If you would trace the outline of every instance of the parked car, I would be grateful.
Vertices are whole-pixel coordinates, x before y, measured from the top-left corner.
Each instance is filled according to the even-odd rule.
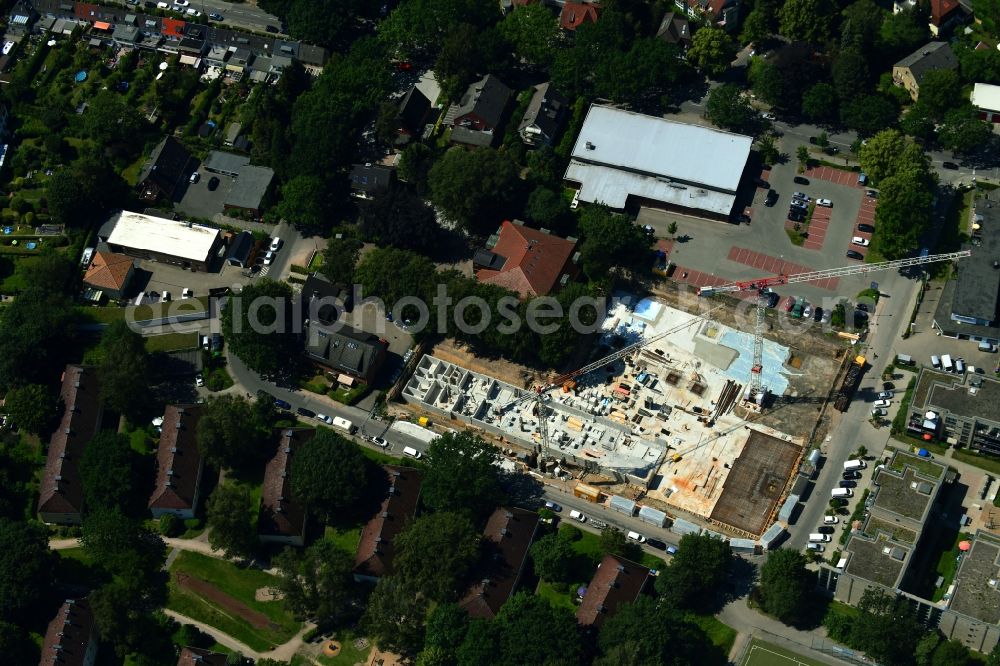
[[[768,290],[766,293],[767,303],[768,308],[775,308],[780,300],[780,295],[773,291]]]
[[[795,176],[792,181],[797,184],[807,185],[811,184],[808,178],[801,176]]]
[[[841,480],[838,485],[842,488],[853,488],[857,487],[857,482],[853,480]]]
[[[285,410],[291,410],[291,404],[284,400],[275,397],[274,403],[275,407]]]
[[[333,425],[333,420],[330,416],[320,413],[314,417],[318,420],[329,425]]]
[[[795,222],[801,222],[805,220],[805,214],[801,210],[795,209],[790,209],[788,216],[788,219]]]
[[[859,310],[867,313],[868,312],[870,311],[868,304],[859,302],[856,306],[857,310]]]
[[[807,319],[811,317],[813,312],[813,309],[810,303],[805,303],[803,308],[802,315],[803,318]]]
[[[824,198],[816,199],[816,205],[824,207],[832,207],[832,200]]]
[[[295,411],[300,415],[308,418],[312,418],[316,416],[316,412],[304,407],[300,407]]]
[[[858,184],[862,185],[866,184],[868,179],[867,174],[863,173],[865,172],[860,172],[858,178]]]
[[[769,190],[771,186],[769,182],[762,178],[758,177],[753,180],[758,187]]]
[[[895,386],[893,382],[892,382],[887,381],[882,383],[883,390],[887,391],[891,391],[895,390]]]
[[[200,179],[200,175],[198,171],[194,171],[190,176],[189,178],[189,182],[193,184],[198,182]]]
[[[220,22],[224,20],[224,16],[218,13],[210,13],[208,16],[210,20]]]
[[[959,164],[949,161],[944,161],[942,164],[942,168],[950,170],[959,170]]]
[[[877,199],[878,197],[878,191],[872,189],[868,189],[866,192],[866,196],[870,198],[874,198]]]
[[[173,4],[176,6],[181,7],[186,7],[190,4],[189,0],[174,0]]]
[[[583,513],[577,510],[571,510],[569,514],[570,518],[579,522],[584,523],[586,522],[587,518]]]
[[[776,119],[775,115],[769,112],[764,112],[760,114],[761,119],[772,121],[776,120]]]
[[[810,197],[804,193],[800,192],[793,192],[792,197],[795,199],[799,199],[807,202],[810,201]]]
[[[386,439],[379,437],[373,436],[370,441],[377,446],[384,449],[388,447],[390,443]]]
[[[276,256],[274,251],[269,250],[265,255],[263,263],[264,265],[268,266],[272,264]]]
[[[668,544],[658,539],[651,538],[647,540],[647,545],[651,547],[656,548],[660,550],[666,550]]]
[[[874,402],[874,407],[881,408],[887,408],[891,406],[891,401],[883,399],[879,399]]]
[[[857,224],[857,231],[864,233],[874,233],[875,229],[873,225],[862,223]]]
[[[836,516],[828,515],[824,517],[824,525],[833,525],[839,523],[839,518]]]
[[[205,385],[204,379],[201,373],[197,373],[195,377],[195,383],[197,387],[201,387]]]
[[[894,392],[892,390],[879,392],[877,397],[880,399],[891,400],[894,396]]]
[[[646,537],[636,532],[632,531],[628,531],[626,535],[627,539],[639,543],[644,543],[648,540]]]
[[[861,472],[855,470],[843,471],[843,479],[848,480],[856,480],[861,478]]]
[[[813,316],[815,322],[821,322],[823,317],[824,308],[816,306]]]
[[[777,191],[772,189],[773,190],[768,190],[768,193],[765,198],[765,205],[769,207],[773,206],[777,202],[779,195]]]
[[[808,549],[813,551],[820,552],[820,553],[825,551],[825,547],[821,544],[817,543],[808,543],[807,546]]]
[[[876,408],[871,410],[871,417],[884,417],[888,416],[888,411],[884,408]]]
[[[846,253],[847,258],[851,259],[860,260],[864,260],[864,255],[854,250],[848,250]]]
[[[171,300],[171,295],[169,291],[163,291],[162,294],[161,298],[161,302],[167,302]]]
[[[281,246],[282,242],[280,237],[274,237],[271,241],[269,248],[270,252],[277,252]]]
[[[207,188],[211,191],[215,191],[218,187],[220,183],[220,179],[216,176],[212,176],[209,180],[207,184]]]
[[[545,501],[545,508],[550,510],[554,512],[561,512],[562,507],[556,503],[552,501]]]
[[[791,311],[791,316],[797,319],[802,318],[804,309],[806,305],[804,298],[800,298],[796,300],[794,305]]]
[[[869,246],[870,241],[864,238],[859,236],[852,237],[851,243],[858,246],[865,247]]]
[[[675,555],[677,552],[677,547],[671,545],[667,547],[666,552],[671,555]]]
[[[188,299],[192,297],[193,293],[192,289],[188,288],[183,288],[181,294],[181,298],[184,299]]]

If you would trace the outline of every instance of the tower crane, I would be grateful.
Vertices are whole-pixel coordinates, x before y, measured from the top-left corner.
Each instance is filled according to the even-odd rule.
[[[964,250],[955,252],[851,266],[787,275],[782,274],[751,280],[734,282],[722,285],[702,287],[699,291],[699,295],[708,296],[719,293],[730,293],[750,291],[756,291],[756,314],[754,336],[754,353],[751,371],[748,397],[750,401],[755,401],[762,397],[763,345],[766,313],[768,302],[768,289],[773,286],[818,281],[826,279],[904,268],[932,263],[956,260],[970,256],[970,251]]]

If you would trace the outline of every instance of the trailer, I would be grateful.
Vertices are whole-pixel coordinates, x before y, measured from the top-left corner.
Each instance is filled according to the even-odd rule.
[[[847,412],[851,400],[860,383],[867,364],[865,357],[859,355],[854,358],[835,397],[834,404],[834,408],[842,412]]]
[[[354,434],[357,430],[357,426],[350,421],[341,417],[332,417],[332,424],[333,426],[345,431],[349,434]]]
[[[600,490],[592,486],[580,483],[575,486],[573,492],[574,496],[588,501],[594,503],[599,503],[602,495]]]

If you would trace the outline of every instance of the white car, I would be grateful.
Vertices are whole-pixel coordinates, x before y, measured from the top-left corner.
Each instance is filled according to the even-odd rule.
[[[325,423],[332,426],[333,421],[332,417],[324,414],[317,414],[315,418],[320,421]]]
[[[386,439],[379,437],[372,437],[371,440],[372,443],[381,448],[386,448],[390,445]]]
[[[202,374],[198,373],[195,378],[195,382],[197,387],[201,387],[204,386],[204,380]]]
[[[891,406],[891,402],[888,400],[881,399],[874,402],[874,408],[887,408]]]
[[[799,199],[808,202],[810,199],[807,195],[801,192],[794,192],[791,196],[795,199]]]
[[[644,543],[648,540],[646,537],[636,532],[632,531],[628,531],[626,535],[627,539],[639,543]]]
[[[268,251],[265,256],[263,264],[268,266],[272,264],[275,258],[275,253],[272,251]]]
[[[833,203],[830,199],[821,198],[816,200],[816,204],[819,206],[828,207],[832,207]]]
[[[192,297],[193,295],[193,291],[189,288],[183,288],[181,294],[181,298],[184,299],[188,299]]]
[[[579,200],[580,192],[578,189],[574,194],[573,198],[570,205],[571,210],[576,210],[579,205]]]
[[[185,11],[187,15],[192,16],[196,18],[201,16],[201,12],[200,11],[193,8],[189,8]]]
[[[890,390],[891,391],[884,391],[880,392],[877,396],[879,399],[890,400],[894,398],[894,392]]]
[[[858,236],[852,237],[852,244],[857,246],[866,247],[870,245],[870,241],[864,238]]]
[[[884,408],[876,408],[871,410],[871,417],[884,417],[888,416],[888,410]]]
[[[274,252],[278,251],[281,246],[282,240],[278,237],[273,237],[269,247],[270,251]]]
[[[760,118],[771,121],[777,120],[774,114],[768,112],[764,112],[760,114]]]
[[[171,300],[171,295],[169,291],[163,291],[161,297],[161,302],[167,302]]]
[[[173,4],[176,6],[181,7],[186,7],[190,4],[189,0],[174,0]]]
[[[824,517],[824,525],[833,525],[839,523],[839,518],[836,516],[828,515]]]
[[[571,510],[569,514],[570,518],[582,523],[586,522],[587,518],[582,512],[575,510]]]
[[[810,543],[806,545],[808,549],[813,551],[820,552],[824,552],[825,548],[822,544],[816,543]]]

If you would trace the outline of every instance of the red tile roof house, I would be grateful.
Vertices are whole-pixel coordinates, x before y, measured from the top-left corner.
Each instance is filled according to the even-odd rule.
[[[157,456],[157,469],[155,485],[148,504],[153,517],[157,518],[168,513],[183,519],[194,518],[200,497],[200,486],[204,465],[196,440],[197,425],[201,414],[201,408],[196,405],[169,405],[165,408]]]
[[[134,276],[134,262],[133,258],[118,253],[97,251],[94,256],[90,265],[84,276],[83,283],[88,286],[101,291],[111,299],[118,299],[123,297]]]
[[[484,533],[485,541],[494,547],[492,563],[482,570],[482,579],[470,587],[465,596],[459,601],[459,605],[467,611],[471,617],[490,619],[496,616],[503,604],[512,596],[521,578],[526,562],[530,546],[537,532],[539,517],[537,513],[518,508],[499,507],[489,518]]]
[[[60,397],[64,407],[63,415],[58,427],[50,439],[45,466],[41,480],[38,513],[40,520],[47,523],[66,524],[80,524],[82,520],[83,496],[78,467],[85,447],[92,437],[100,431],[103,415],[96,369],[75,365],[68,365],[63,373]]]
[[[577,619],[581,625],[598,627],[624,604],[636,601],[645,588],[650,578],[650,569],[625,559],[607,553],[603,558],[586,591],[577,612]]]
[[[88,600],[84,599],[67,599],[49,624],[42,644],[40,666],[49,666],[56,664],[63,666],[92,666],[95,662],[99,644],[93,615]]]
[[[563,6],[559,18],[560,26],[563,30],[574,31],[586,22],[594,23],[598,20],[600,8],[597,4],[567,1]]]
[[[932,35],[936,37],[948,34],[958,25],[966,21],[967,15],[958,0],[930,0],[931,15],[928,27]]]
[[[310,428],[295,428],[282,431],[275,454],[268,462],[265,469],[258,520],[258,538],[263,543],[280,543],[297,546],[304,545],[307,517],[307,509],[293,499],[291,491],[291,473],[292,461],[298,449],[315,435],[315,430]]]
[[[227,655],[210,651],[205,649],[193,647],[183,647],[180,652],[177,664],[177,666],[227,666]]]
[[[476,252],[474,259],[477,279],[481,282],[497,285],[517,292],[523,297],[544,296],[564,285],[577,275],[579,257],[576,251],[577,240],[573,237],[565,239],[552,235],[546,230],[537,230],[524,226],[523,222],[515,220],[514,222],[504,221],[495,237],[495,244]]]
[[[388,478],[389,486],[387,494],[375,516],[370,519],[363,529],[356,554],[354,576],[358,581],[374,581],[381,577],[391,573],[394,554],[394,540],[416,513],[422,481],[422,472],[411,468],[388,465],[384,467]]]

